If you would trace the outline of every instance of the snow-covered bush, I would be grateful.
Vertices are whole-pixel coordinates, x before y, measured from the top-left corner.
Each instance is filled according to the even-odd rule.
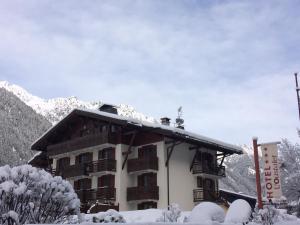
[[[6,166],[0,167],[0,224],[6,224],[10,225],[14,224],[37,223],[57,223],[63,221],[70,215],[79,214],[80,210],[80,202],[75,193],[71,184],[60,177],[55,177],[43,170],[38,169],[28,165],[21,166],[13,167]]]
[[[266,205],[261,209],[255,208],[255,209],[252,216],[253,216],[253,222],[259,223],[265,225],[272,225],[279,220],[279,211],[272,205]]]
[[[157,218],[157,222],[177,222],[179,217],[180,217],[181,213],[181,211],[179,205],[175,203],[168,205],[168,208],[162,211],[162,215],[158,220]]]
[[[218,205],[214,203],[210,202],[202,202],[195,206],[191,212],[191,213],[186,222],[197,223],[211,223],[211,221],[224,222],[225,214],[224,209],[222,208]]]
[[[92,221],[94,223],[126,223],[126,222],[124,218],[120,213],[115,210],[111,209],[110,209],[105,212],[101,212],[94,215],[93,214]],[[88,222],[92,222],[90,221],[85,221]]]
[[[266,205],[263,207],[264,208],[259,210],[256,207],[252,215],[253,216],[253,220],[251,221],[265,225],[271,225],[278,222],[282,222],[293,221],[297,220],[297,217],[293,215],[288,214],[286,209],[278,209],[273,205]]]
[[[242,199],[238,199],[233,202],[232,203],[229,208],[226,214],[225,221],[225,222],[230,223],[237,223],[242,224],[248,222],[250,218],[252,211],[251,207],[248,202]]]

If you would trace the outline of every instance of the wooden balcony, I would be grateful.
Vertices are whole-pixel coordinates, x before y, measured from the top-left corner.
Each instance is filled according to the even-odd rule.
[[[158,169],[158,157],[152,157],[150,158],[143,158],[129,159],[127,165],[127,169],[128,173],[140,172],[152,170],[150,171],[157,171]]]
[[[116,199],[116,189],[113,187],[103,187],[101,188],[85,190],[77,190],[75,191],[80,199],[81,202],[84,203],[91,201],[95,201],[97,200],[101,202],[102,201],[115,201]]]
[[[159,187],[157,186],[144,187],[142,186],[138,186],[136,187],[131,187],[127,188],[127,201],[133,201],[150,200],[159,200]]]
[[[58,155],[61,154],[84,148],[103,144],[108,143],[112,144],[116,144],[116,139],[117,141],[116,135],[113,133],[109,134],[108,132],[104,132],[100,133],[77,138],[71,140],[56,144],[50,145],[47,148],[47,152],[48,156]]]
[[[58,170],[54,170],[53,169],[52,174],[58,176],[62,176],[62,178],[68,178],[75,177],[86,176],[88,175],[87,171],[87,167],[86,164],[77,164],[73,165],[70,165]]]
[[[219,193],[216,191],[208,190],[202,189],[204,188],[200,188],[198,189],[194,189],[193,192],[193,196],[194,202],[209,201],[214,202],[218,202],[219,200]]]
[[[225,166],[213,166],[215,165],[209,166],[205,166],[200,163],[196,162],[195,162],[192,169],[193,174],[198,175],[207,175],[219,177],[225,177]]]
[[[102,159],[100,160],[94,161],[90,163],[87,164],[87,169],[88,173],[94,173],[111,172],[116,172],[116,160],[112,159]]]

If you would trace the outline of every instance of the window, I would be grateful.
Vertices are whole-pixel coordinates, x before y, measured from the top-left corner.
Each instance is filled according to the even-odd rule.
[[[115,149],[113,148],[106,148],[104,149],[99,151],[98,155],[98,159],[115,159]]]
[[[155,202],[145,202],[138,204],[138,210],[141,210],[153,208],[157,208],[157,203]]]
[[[68,157],[63,157],[65,158],[61,158],[58,160],[57,167],[58,170],[63,170],[61,169],[67,168],[65,167],[70,165],[70,158]]]
[[[197,187],[199,188],[203,188],[203,178],[201,177],[197,177]]]
[[[155,173],[147,173],[143,174],[139,176],[138,177],[138,186],[145,187],[150,187],[157,186],[157,174]]]
[[[138,149],[138,157],[141,158],[153,158],[157,157],[157,146],[155,145],[146,145],[148,146],[144,146]]]
[[[205,180],[204,178],[203,188],[206,190],[214,191],[215,189],[215,181],[211,179],[206,178]]]
[[[82,154],[81,154],[77,156],[76,157],[76,164],[80,164],[87,163],[92,161],[92,153],[84,153]]]
[[[91,189],[91,179],[85,178],[86,179],[82,179],[75,181],[74,182],[74,189],[77,190],[82,190]]]
[[[98,187],[114,187],[115,185],[115,176],[113,175],[105,175],[98,178]]]

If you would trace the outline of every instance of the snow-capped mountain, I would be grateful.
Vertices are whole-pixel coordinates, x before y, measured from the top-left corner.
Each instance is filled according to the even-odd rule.
[[[48,99],[48,100],[40,98],[29,93],[21,87],[4,81],[0,81],[0,125],[0,153],[3,157],[0,160],[0,166],[6,164],[17,165],[26,162],[31,158],[33,154],[30,150],[30,144],[46,130],[51,126],[48,120],[53,124],[58,121],[74,108],[83,108],[94,109],[100,106],[102,101],[94,102],[85,102],[80,100],[75,97]],[[226,189],[246,194],[255,195],[255,178],[253,158],[253,150],[250,146],[243,145],[244,155],[233,155],[225,159],[224,164],[226,167],[226,178],[220,179],[220,187]],[[299,145],[293,145],[284,140],[279,152],[282,158],[282,178],[284,187],[283,192],[290,200],[294,200],[298,196],[297,193],[300,177],[300,169],[299,165],[300,157],[300,149]],[[128,105],[122,104],[118,106],[118,114],[120,115],[150,122],[159,123],[156,119],[135,111],[135,109]],[[291,191],[289,186],[296,187]]]
[[[16,96],[27,105],[31,107],[35,111],[39,114],[45,117],[50,123],[55,124],[60,120],[68,113],[73,109],[76,108],[97,109],[102,103],[101,101],[89,102],[85,102],[80,100],[76,97],[72,96],[71,97],[63,98],[43,99],[39,97],[33,95],[29,93],[21,87],[17,85],[8,83],[7,81],[0,81],[0,88],[3,88],[12,93]],[[156,123],[159,121],[151,117],[145,115],[136,111],[133,107],[125,104],[120,104],[118,107],[118,114],[123,116],[130,117],[140,120]]]

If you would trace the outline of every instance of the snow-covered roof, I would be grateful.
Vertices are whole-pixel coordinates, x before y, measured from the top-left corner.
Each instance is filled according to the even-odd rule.
[[[112,120],[117,123],[120,123],[124,125],[131,126],[139,128],[149,128],[153,129],[153,132],[160,133],[173,138],[178,138],[193,142],[210,146],[219,151],[223,151],[229,153],[233,153],[242,154],[243,152],[242,148],[238,146],[230,144],[224,142],[191,132],[178,128],[160,124],[161,123],[153,123],[145,121],[138,120],[133,118],[127,117],[105,112],[97,110],[85,109],[74,109],[59,122],[49,129],[38,139],[32,144],[31,149],[36,150],[44,150],[37,148],[42,141],[44,139],[64,121],[66,121],[71,115],[76,114],[82,115],[90,117],[96,117],[102,119],[107,119]]]
[[[256,200],[256,197],[254,196],[249,195],[242,193],[240,193],[232,191],[225,189],[220,188],[219,192],[220,191],[222,191],[230,194],[237,195],[247,198],[254,199]]]

